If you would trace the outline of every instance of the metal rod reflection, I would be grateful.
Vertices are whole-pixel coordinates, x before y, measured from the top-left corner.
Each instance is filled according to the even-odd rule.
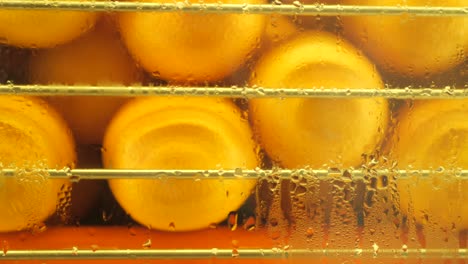
[[[341,16],[386,15],[398,15],[407,14],[417,16],[434,16],[438,17],[447,16],[468,16],[468,7],[406,6],[371,6],[349,5],[328,5],[318,4],[304,5],[297,1],[297,4],[283,4],[279,5],[267,4],[229,4],[207,3],[191,3],[188,1],[184,1],[168,3],[146,2],[110,1],[80,1],[28,0],[2,0],[0,3],[0,8],[5,9],[33,9],[56,10],[85,11],[96,12],[100,11],[125,12],[183,12],[200,13],[200,12],[221,14],[226,13],[270,14],[301,15]]]
[[[124,96],[128,97],[145,96],[192,96],[238,98],[244,98],[248,99],[253,98],[363,98],[378,97],[400,99],[459,99],[468,98],[468,88],[462,89],[456,89],[452,87],[446,87],[441,89],[433,88],[418,88],[366,89],[310,88],[258,88],[236,87],[179,87],[125,86],[79,86],[51,85],[21,85],[5,84],[0,86],[0,94],[9,95],[22,95],[45,96],[63,95],[70,96]]]

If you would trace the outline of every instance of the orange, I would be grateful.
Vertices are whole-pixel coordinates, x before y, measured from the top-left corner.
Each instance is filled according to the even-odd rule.
[[[110,17],[103,17],[96,26],[94,30],[72,42],[52,49],[38,51],[30,60],[30,82],[37,84],[88,85],[131,85],[141,81],[142,75],[120,41],[118,32],[115,28],[113,22]],[[79,144],[102,144],[102,138],[106,127],[112,116],[116,111],[127,99],[123,97],[77,96],[54,96],[47,99],[64,117],[69,124]]]
[[[345,33],[358,47],[363,49],[384,71],[412,78],[418,78],[427,77],[436,73],[445,71],[467,60],[468,44],[468,17],[417,17],[405,15],[406,16],[342,16]],[[432,6],[461,7],[466,6],[466,0],[373,0],[360,1],[352,0],[342,0],[342,4],[376,5],[393,6]]]
[[[223,83],[224,86],[245,86],[248,80],[252,67],[258,59],[262,52],[276,45],[295,34],[299,31],[290,17],[282,15],[272,14],[267,17],[266,26],[262,39],[260,51],[253,56],[237,71],[226,78]]]
[[[466,119],[468,112],[468,100],[443,100],[415,101],[413,108],[405,107],[400,114],[399,121],[390,150],[390,156],[397,162],[400,169],[428,169],[439,170],[439,174],[435,172],[426,177],[416,175],[405,178],[401,177],[397,182],[400,200],[400,206],[402,211],[409,216],[414,217],[419,224],[430,225],[436,225],[447,230],[460,230],[468,228],[468,180],[455,176],[454,169],[459,168],[466,169],[468,165],[468,126]]]
[[[49,179],[47,174],[40,170],[45,168],[56,169],[61,169],[65,167],[73,167],[76,159],[74,145],[70,132],[62,118],[44,102],[35,98],[11,96],[0,96],[0,157],[0,161],[3,168],[17,168],[18,170],[14,177],[0,176],[0,226],[0,232],[21,230],[27,228],[32,228],[42,222],[56,210],[62,203],[57,200],[64,196],[68,188],[68,180]]]
[[[198,169],[202,170],[213,169],[253,169],[258,165],[257,154],[248,122],[241,117],[240,111],[231,101],[206,98],[176,98],[154,97],[137,99],[125,105],[113,119],[105,135],[103,158],[105,168],[118,169]],[[156,229],[182,231],[206,228],[225,219],[231,211],[237,210],[249,195],[256,182],[255,180],[238,178],[234,179],[201,179],[204,175],[193,175],[193,179],[159,179],[151,180],[123,179],[109,181],[113,194],[124,209],[138,222],[148,227]]]
[[[2,9],[0,12],[0,42],[5,44],[27,48],[44,48],[51,47],[68,42],[92,28],[98,16],[96,12],[63,11],[43,10],[12,10]]]
[[[265,25],[265,19],[264,15],[242,14],[193,14],[180,12],[158,13],[145,12],[141,13],[126,12],[120,15],[120,26],[123,39],[131,53],[141,66],[156,77],[172,82],[181,83],[202,83],[220,80],[232,73],[248,60],[259,44]],[[230,0],[223,3],[230,4],[266,4],[265,0]],[[203,3],[217,3],[221,5],[222,1],[208,0]],[[174,3],[166,0],[161,2]]]
[[[292,19],[288,16],[280,15],[273,14],[268,18],[263,41],[263,46],[267,48],[273,47],[283,41],[298,33],[299,31]]]
[[[250,100],[250,118],[259,141],[271,158],[287,168],[295,168],[309,165],[316,168],[326,164],[340,166],[358,166],[361,161],[361,154],[372,153],[378,148],[386,130],[389,117],[387,101],[381,98],[347,99],[262,98]],[[315,87],[338,88],[382,88],[383,84],[374,66],[357,50],[344,40],[323,32],[307,32],[288,40],[265,54],[254,68],[250,84],[266,88],[310,88]]]

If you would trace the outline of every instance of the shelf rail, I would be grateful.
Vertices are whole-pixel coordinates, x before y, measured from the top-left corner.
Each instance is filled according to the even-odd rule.
[[[234,258],[241,259],[257,259],[306,258],[310,259],[326,257],[333,258],[353,257],[362,259],[379,257],[380,258],[391,258],[393,259],[414,257],[419,258],[456,259],[464,259],[468,258],[468,249],[381,249],[377,250],[373,249],[281,249],[277,248],[269,249],[203,249],[126,249],[120,250],[116,249],[112,250],[86,250],[74,248],[67,250],[10,250],[2,255],[0,255],[0,260],[70,260],[111,259],[115,260],[120,259],[162,259],[169,260],[192,259],[230,259]]]
[[[405,14],[417,16],[430,16],[434,17],[453,16],[468,17],[468,6],[462,7],[416,6],[371,6],[349,5],[333,5],[315,4],[307,5],[303,4],[299,1],[294,1],[293,4],[281,4],[281,1],[276,1],[272,4],[230,4],[208,3],[192,3],[188,0],[179,2],[175,1],[170,3],[117,1],[74,1],[52,0],[0,0],[0,9],[29,9],[83,11],[98,12],[96,11],[129,12],[184,12],[197,13],[201,12],[222,14],[223,13],[273,14],[296,15],[298,14],[303,15],[339,16],[388,15],[392,16]]]
[[[173,86],[169,87],[157,86],[91,86],[75,85],[71,86],[63,85],[28,85],[0,84],[0,95],[19,95],[42,96],[54,96],[58,95],[67,96],[115,96],[130,97],[153,96],[183,96],[239,98],[249,99],[252,98],[366,98],[377,97],[399,99],[463,99],[468,98],[468,87],[462,88],[457,88],[448,86],[443,88],[391,88],[379,89],[375,88],[363,89],[323,88],[319,87],[313,88],[273,88],[251,87],[179,87]]]
[[[386,169],[360,169],[350,170],[328,169],[308,169],[288,170],[284,169],[272,170],[261,170],[263,169],[247,170],[238,169],[230,170],[165,170],[153,169],[143,170],[109,169],[63,169],[59,170],[55,169],[33,169],[27,170],[23,169],[0,169],[0,177],[15,177],[30,173],[34,173],[47,177],[59,179],[69,179],[73,181],[87,180],[126,179],[159,179],[163,180],[172,178],[177,179],[211,180],[228,179],[232,178],[241,179],[259,179],[267,177],[274,177],[280,179],[290,179],[293,177],[314,177],[318,178],[341,177],[351,179],[357,179],[369,176],[384,176],[407,177],[415,176],[424,177],[428,177],[436,174],[441,175],[452,175],[459,178],[468,179],[468,170],[444,170],[440,169],[432,170],[408,170]]]

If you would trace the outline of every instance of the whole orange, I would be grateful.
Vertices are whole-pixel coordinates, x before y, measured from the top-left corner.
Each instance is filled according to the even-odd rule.
[[[142,75],[120,41],[119,35],[110,17],[104,16],[92,31],[70,43],[51,49],[40,50],[31,56],[29,68],[29,79],[31,83],[38,84],[81,85],[131,85],[141,81]],[[115,112],[128,99],[124,97],[83,96],[51,96],[46,99],[61,113],[69,124],[78,144],[101,144],[105,128]]]
[[[14,10],[0,9],[0,43],[15,46],[27,48],[46,48],[51,47],[71,41],[92,28],[99,14],[95,12],[65,11],[47,10]]]
[[[424,78],[450,69],[467,60],[468,44],[468,20],[467,16],[451,17],[420,17],[408,15],[392,16],[387,15],[371,16],[342,16],[344,32],[358,47],[363,49],[381,68],[387,72],[411,78]],[[422,6],[461,7],[466,6],[466,0],[364,0],[343,0],[342,4],[394,6]]]
[[[61,197],[65,199],[69,184],[67,180],[59,179],[50,179],[45,169],[62,169],[66,167],[73,168],[76,161],[75,147],[71,133],[63,119],[45,102],[36,98],[13,96],[0,96],[0,156],[0,162],[3,168],[17,169],[13,177],[0,176],[0,232],[15,231],[34,227],[44,221],[62,205]]]
[[[412,107],[404,106],[399,115],[399,121],[393,139],[389,144],[388,151],[391,159],[396,161],[399,169],[435,170],[430,175],[426,176],[416,174],[398,178],[397,183],[399,194],[400,207],[403,213],[410,217],[415,219],[418,224],[436,226],[448,230],[462,230],[468,228],[468,191],[468,180],[457,176],[456,169],[465,168],[468,164],[468,127],[466,123],[466,116],[468,112],[468,100],[429,100],[427,101],[416,101]]]
[[[146,12],[142,13],[127,12],[120,14],[120,28],[123,39],[130,52],[139,64],[156,77],[164,79],[170,82],[183,83],[202,83],[220,80],[232,73],[248,60],[259,44],[265,25],[265,19],[264,15],[246,14],[195,14],[179,12],[159,13]],[[266,0],[231,0],[223,2],[210,0],[203,3],[236,4],[264,4]],[[172,1],[162,1],[167,2],[172,3]]]
[[[316,98],[259,98],[250,100],[250,118],[259,141],[271,158],[287,168],[310,166],[317,168],[325,165],[342,167],[357,166],[361,163],[361,155],[375,152],[380,146],[380,142],[384,138],[389,116],[387,101],[382,98],[349,99],[345,98],[334,99]],[[263,55],[253,70],[250,84],[265,88],[336,88],[340,89],[367,88],[379,89],[383,87],[382,81],[373,64],[348,42],[328,33],[311,31],[300,34],[284,42]]]
[[[208,98],[177,98],[152,97],[135,99],[124,106],[113,119],[105,135],[103,154],[104,168],[117,169],[165,169],[169,170],[192,169],[198,170],[253,169],[258,165],[256,146],[247,120],[243,119],[239,110],[231,101]],[[239,176],[234,179],[203,179],[204,175],[193,175],[193,178],[183,179],[172,178],[152,179],[117,179],[109,180],[109,184],[116,199],[131,217],[143,225],[155,229],[177,231],[185,231],[207,228],[224,220],[230,212],[238,209],[250,195],[256,179],[243,179],[240,171]]]

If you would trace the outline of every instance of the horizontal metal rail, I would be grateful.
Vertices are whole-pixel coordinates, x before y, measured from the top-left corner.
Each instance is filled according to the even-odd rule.
[[[400,99],[459,99],[468,98],[468,88],[461,88],[459,89],[451,87],[437,88],[413,88],[359,89],[317,88],[271,88],[249,87],[171,87],[149,86],[86,86],[76,85],[72,86],[60,85],[25,85],[3,84],[0,87],[0,95],[22,95],[45,96],[54,96],[58,95],[67,96],[119,96],[128,97],[151,96],[190,96],[203,97],[252,98],[365,98],[378,97]]]
[[[410,258],[466,259],[468,256],[467,249],[381,249],[377,250],[373,249],[268,249],[192,249],[156,249],[138,250],[134,249],[118,250],[82,250],[74,248],[69,250],[10,250],[0,256],[0,260],[70,260],[111,259],[115,260],[120,259],[163,259],[167,260],[190,259],[230,259],[234,258],[241,259],[276,259],[287,258],[291,259],[298,258],[321,258],[325,257],[334,258],[344,258],[348,257],[365,258]]]
[[[321,4],[303,5],[299,1],[295,1],[291,4],[229,4],[207,3],[192,3],[185,1],[165,3],[151,2],[107,1],[90,1],[36,0],[0,0],[0,8],[5,9],[32,9],[82,11],[88,11],[92,12],[101,11],[130,12],[185,12],[196,13],[200,12],[211,13],[226,13],[275,14],[295,15],[293,14],[308,15],[334,16],[338,15],[345,16],[379,15],[398,15],[407,14],[417,16],[431,16],[435,17],[450,16],[468,16],[468,6],[463,7],[413,6],[370,6],[348,5],[325,5]]]
[[[125,179],[165,179],[172,178],[179,179],[210,180],[235,178],[238,179],[257,179],[271,176],[281,179],[289,179],[293,177],[310,177],[325,178],[330,177],[361,178],[370,175],[376,176],[389,175],[394,175],[398,177],[406,177],[415,176],[426,177],[436,174],[448,174],[468,180],[468,170],[392,170],[386,169],[364,170],[316,170],[310,169],[288,170],[243,170],[239,169],[229,170],[160,170],[156,169],[150,170],[131,170],[109,169],[65,169],[61,170],[49,169],[26,170],[8,169],[1,169],[0,176],[7,177],[13,177],[37,172],[40,175],[52,178],[63,179],[69,179],[73,181],[86,180]]]

